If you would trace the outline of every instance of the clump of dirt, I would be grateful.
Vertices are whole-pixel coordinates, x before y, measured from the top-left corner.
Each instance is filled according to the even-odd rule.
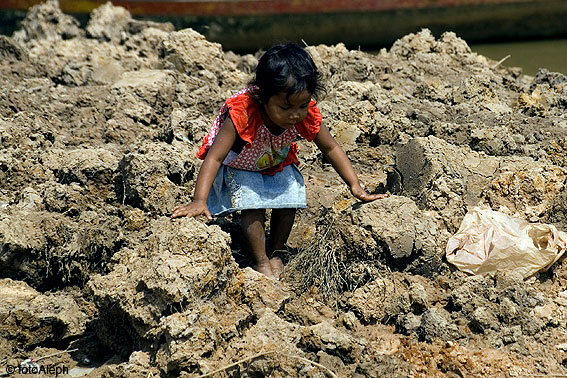
[[[356,202],[314,144],[300,141],[300,156],[308,194],[308,208],[298,213],[283,281],[273,281],[246,267],[246,247],[238,230],[238,216],[206,223],[201,219],[168,219],[168,211],[176,204],[190,201],[200,162],[194,155],[223,101],[247,83],[259,56],[233,54],[190,29],[175,31],[171,24],[134,20],[126,9],[108,3],[94,10],[86,28],[60,10],[56,0],[32,7],[18,32],[0,38],[0,252],[0,319],[0,364],[15,365],[30,357],[73,369],[73,376],[152,377],[238,376],[365,377],[495,376],[566,375],[567,279],[564,261],[526,281],[509,271],[487,276],[469,276],[448,265],[443,257],[446,243],[470,207],[481,204],[532,221],[553,223],[561,229],[567,228],[567,164],[566,76],[542,70],[534,78],[472,52],[465,42],[449,31],[437,39],[427,29],[405,36],[376,55],[348,50],[344,45],[307,47],[325,78],[326,96],[318,101],[326,124],[348,154],[365,188],[372,193],[391,191],[389,198],[365,204]]]

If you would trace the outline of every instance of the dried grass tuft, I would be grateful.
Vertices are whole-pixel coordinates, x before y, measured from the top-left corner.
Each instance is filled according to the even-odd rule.
[[[385,271],[383,265],[377,261],[364,261],[359,258],[360,254],[344,241],[340,229],[345,226],[341,221],[342,214],[328,211],[320,217],[316,226],[317,230],[311,242],[304,247],[300,248],[298,253],[287,265],[284,272],[284,278],[296,291],[303,293],[315,287],[327,303],[336,305],[338,294],[348,291],[353,291],[362,285],[383,275]]]

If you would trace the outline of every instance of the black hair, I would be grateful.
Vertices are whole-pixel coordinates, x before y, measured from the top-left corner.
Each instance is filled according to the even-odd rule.
[[[282,92],[287,93],[288,97],[294,94],[307,90],[316,99],[325,90],[321,84],[321,75],[308,52],[298,45],[294,43],[288,43],[274,46],[264,53],[260,59],[255,71],[255,76],[249,84],[259,87],[252,95],[261,103],[267,103],[270,97]]]

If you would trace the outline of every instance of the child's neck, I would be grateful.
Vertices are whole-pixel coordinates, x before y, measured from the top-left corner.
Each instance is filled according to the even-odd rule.
[[[274,135],[279,135],[286,131],[284,128],[282,128],[273,122],[269,117],[266,112],[264,108],[265,105],[261,104],[259,106],[261,118],[268,131]]]

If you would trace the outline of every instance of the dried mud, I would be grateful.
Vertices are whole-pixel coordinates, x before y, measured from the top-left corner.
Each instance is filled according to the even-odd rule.
[[[437,39],[427,30],[407,35],[376,55],[347,50],[343,45],[307,47],[324,76],[327,93],[319,103],[326,123],[348,154],[368,191],[393,193],[388,199],[362,205],[353,200],[340,179],[312,144],[300,140],[300,157],[308,193],[308,208],[300,212],[292,233],[284,280],[275,282],[250,269],[244,241],[238,230],[238,216],[206,223],[201,219],[168,219],[170,207],[190,200],[199,163],[194,154],[223,100],[246,84],[258,56],[229,53],[192,30],[173,31],[172,25],[133,20],[127,10],[107,4],[95,10],[85,30],[53,1],[32,8],[14,36],[0,36],[0,338],[1,366],[62,352],[41,361],[68,366],[72,377],[195,377],[205,374],[218,377],[511,377],[567,375],[567,274],[564,262],[525,281],[510,271],[488,276],[468,276],[449,266],[443,258],[445,244],[471,206],[481,204],[533,221],[550,223],[567,230],[567,77],[541,69],[534,78],[472,52],[465,42],[449,31]]]

